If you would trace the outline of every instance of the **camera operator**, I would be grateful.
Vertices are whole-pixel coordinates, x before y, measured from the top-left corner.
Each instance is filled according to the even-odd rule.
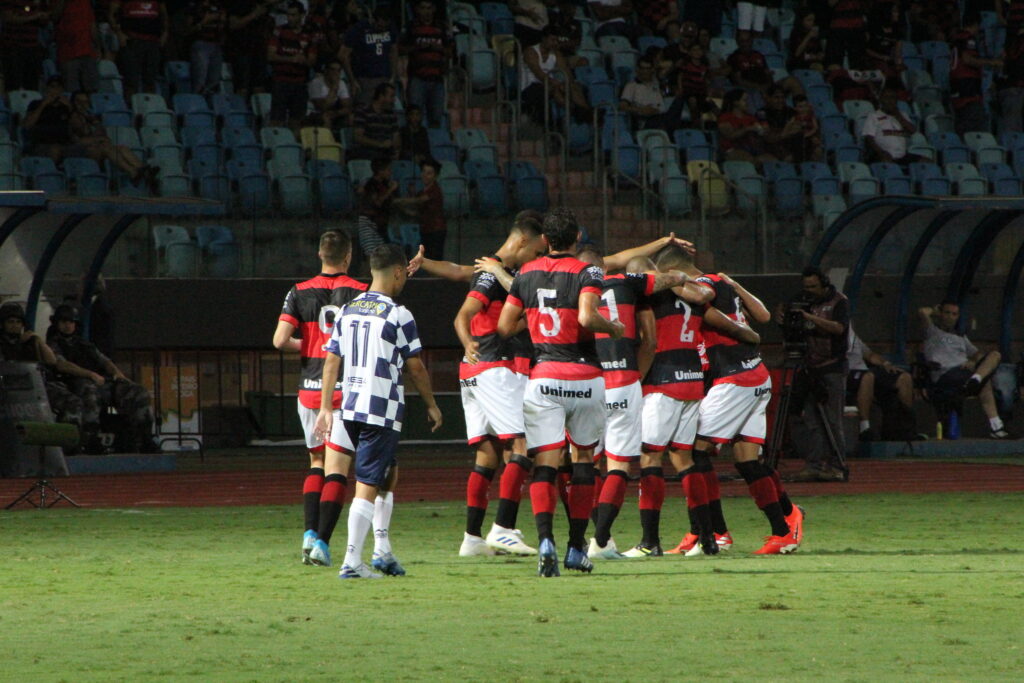
[[[783,325],[787,341],[792,339],[802,320],[802,337],[805,350],[803,362],[806,370],[795,377],[793,391],[795,407],[802,406],[802,420],[807,437],[793,440],[805,460],[805,468],[793,477],[792,481],[844,481],[845,477],[842,455],[845,451],[842,425],[847,367],[847,337],[849,325],[848,299],[834,287],[824,273],[816,267],[807,267],[802,274],[802,292],[784,308],[780,306],[776,313],[776,321]],[[828,435],[829,429],[833,435],[838,452],[833,447]],[[816,403],[823,407],[824,421]]]

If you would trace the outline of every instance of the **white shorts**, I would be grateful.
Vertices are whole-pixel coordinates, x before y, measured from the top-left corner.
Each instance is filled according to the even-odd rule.
[[[605,413],[606,419],[604,435],[598,450],[603,452],[610,460],[629,462],[639,457],[641,452],[641,418],[643,410],[643,395],[639,381],[625,386],[605,389]]]
[[[460,380],[461,397],[465,416],[468,444],[473,445],[490,436],[505,440],[523,436],[525,432],[523,417],[523,393],[526,385],[522,377],[508,368],[496,367],[484,371],[471,378]]]
[[[577,447],[592,448],[597,444],[603,434],[605,421],[604,379],[600,376],[589,380],[568,380],[544,378],[529,379],[523,401],[523,408],[528,452],[532,453],[558,449],[565,445],[566,437]]]
[[[643,397],[642,424],[642,434],[643,450],[651,452],[661,452],[669,448],[677,450],[692,450],[697,432],[698,417],[702,400],[679,400],[660,393],[650,393]]]
[[[333,411],[332,427],[330,437],[326,442],[326,446],[331,449],[349,455],[355,455],[355,448],[350,435],[343,422],[341,409]]]
[[[319,410],[303,406],[301,401],[297,401],[299,418],[302,426],[307,447],[310,450],[317,450],[323,448],[324,442],[315,435],[315,426]]]
[[[698,432],[700,438],[716,444],[724,444],[739,440],[760,444],[764,444],[766,436],[766,412],[771,396],[771,380],[767,379],[763,384],[755,387],[746,387],[728,383],[723,383],[712,386],[701,403]]]

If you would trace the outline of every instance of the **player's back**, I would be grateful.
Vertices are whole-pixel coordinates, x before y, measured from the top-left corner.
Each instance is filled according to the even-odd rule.
[[[654,315],[656,328],[656,350],[652,365],[644,380],[644,393],[663,393],[679,400],[699,400],[703,394],[704,339],[702,334],[703,308],[685,301],[670,290],[664,290],[649,297],[647,304]]]
[[[410,312],[382,293],[371,291],[359,296],[345,306],[337,323],[339,327],[332,336],[330,350],[344,357],[342,419],[400,430],[404,412],[404,389],[401,375],[405,359],[419,353],[421,349],[415,322]]]
[[[567,254],[555,254],[536,259],[525,265],[515,279],[508,300],[522,307],[526,314],[528,328],[534,347],[536,365],[530,376],[541,376],[551,372],[564,378],[597,377],[601,372],[593,333],[579,324],[579,296],[586,291],[600,297],[602,293],[603,275],[601,271]],[[561,367],[566,365],[584,366],[588,369]],[[558,365],[542,369],[547,364]]]
[[[640,272],[605,276],[599,311],[606,319],[622,321],[624,328],[621,338],[615,339],[604,333],[595,334],[597,353],[602,366],[606,387],[611,388],[628,385],[640,379],[637,358],[638,331],[636,321],[636,312],[642,301],[653,293],[654,277]]]
[[[332,332],[335,320],[343,306],[367,289],[367,285],[357,281],[344,274],[322,274],[296,284],[288,293],[279,319],[291,323],[301,335],[300,359],[301,369],[299,397],[304,407],[319,408],[324,359],[326,355],[324,349]]]
[[[477,299],[484,307],[472,317],[469,324],[471,337],[478,343],[479,361],[474,364],[460,363],[460,379],[467,379],[493,367],[513,368],[514,350],[514,339],[504,339],[497,333],[497,322],[508,293],[493,274],[480,272],[473,275],[467,297]],[[507,273],[514,276],[514,272],[506,268]],[[489,258],[498,258],[493,255]]]
[[[705,323],[702,328],[712,378],[715,383],[722,381],[752,386],[759,384],[768,376],[757,345],[735,339]],[[742,324],[747,323],[742,306],[742,302],[734,287],[716,274],[705,274],[696,280],[711,286],[715,292],[715,298],[708,304],[735,322]]]

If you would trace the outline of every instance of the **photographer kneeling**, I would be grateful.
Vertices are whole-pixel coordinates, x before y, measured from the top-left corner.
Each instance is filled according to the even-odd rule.
[[[806,348],[804,360],[805,370],[794,377],[793,408],[801,414],[807,437],[792,440],[805,461],[805,468],[792,477],[791,481],[844,481],[846,476],[843,458],[845,447],[842,425],[847,367],[847,337],[849,325],[848,299],[834,287],[819,268],[809,267],[802,272],[802,293],[789,302],[787,309],[780,306],[776,313],[776,321],[789,327],[799,323],[798,315],[803,318],[803,338]],[[828,431],[833,435],[836,448],[832,446]],[[785,330],[787,338],[792,338],[791,330]],[[824,409],[819,411],[817,404]]]

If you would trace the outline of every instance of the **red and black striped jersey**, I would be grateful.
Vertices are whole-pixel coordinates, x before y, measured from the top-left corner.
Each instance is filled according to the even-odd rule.
[[[703,339],[702,334],[703,308],[688,303],[670,290],[663,290],[649,298],[648,305],[655,317],[657,343],[655,357],[643,383],[643,394],[661,393],[678,400],[700,400],[704,395],[703,370]]]
[[[761,358],[757,345],[739,341],[704,324],[703,332],[707,354],[710,362],[710,376],[715,384],[730,383],[742,386],[758,386],[768,379],[769,374]],[[710,285],[715,291],[715,297],[709,304],[734,321],[740,323],[746,323],[741,301],[734,288],[727,282],[715,274],[705,274],[695,280]]]
[[[126,35],[130,38],[152,42],[158,42],[165,28],[161,14],[162,0],[124,0],[120,6],[120,26]]]
[[[357,281],[344,274],[321,274],[313,278],[295,285],[287,294],[279,320],[292,324],[301,336],[300,362],[301,370],[299,398],[303,406],[315,409],[320,407],[323,367],[326,354],[324,348],[330,338],[335,319],[340,313],[342,307],[368,288],[366,284]],[[340,382],[334,397],[334,408],[340,408]]]
[[[636,312],[643,299],[653,294],[655,277],[641,272],[605,276],[599,311],[605,318],[622,322],[625,329],[621,339],[614,339],[603,333],[596,333],[597,352],[602,367],[606,389],[629,385],[641,379],[637,359],[638,331],[636,321]]]
[[[556,254],[542,257],[527,263],[516,277],[507,299],[509,303],[520,307],[525,311],[529,333],[534,346],[536,364],[531,371],[531,378],[592,379],[601,375],[594,335],[579,324],[579,298],[582,293],[602,294],[603,272],[567,254]]]
[[[464,362],[460,364],[460,379],[467,379],[493,367],[513,368],[513,357],[512,340],[505,340],[497,333],[497,324],[507,293],[495,276],[485,272],[478,272],[472,277],[467,297],[479,300],[484,307],[470,320],[470,333],[474,341],[478,343],[479,361],[472,365]],[[514,275],[513,271],[506,268],[510,275]],[[489,257],[500,260],[497,256]]]
[[[287,57],[316,55],[316,51],[310,36],[302,31],[295,31],[286,24],[275,29],[268,46],[273,49],[277,55]],[[271,64],[274,82],[287,83],[306,83],[308,79],[309,67],[304,63],[281,62],[275,62]]]

